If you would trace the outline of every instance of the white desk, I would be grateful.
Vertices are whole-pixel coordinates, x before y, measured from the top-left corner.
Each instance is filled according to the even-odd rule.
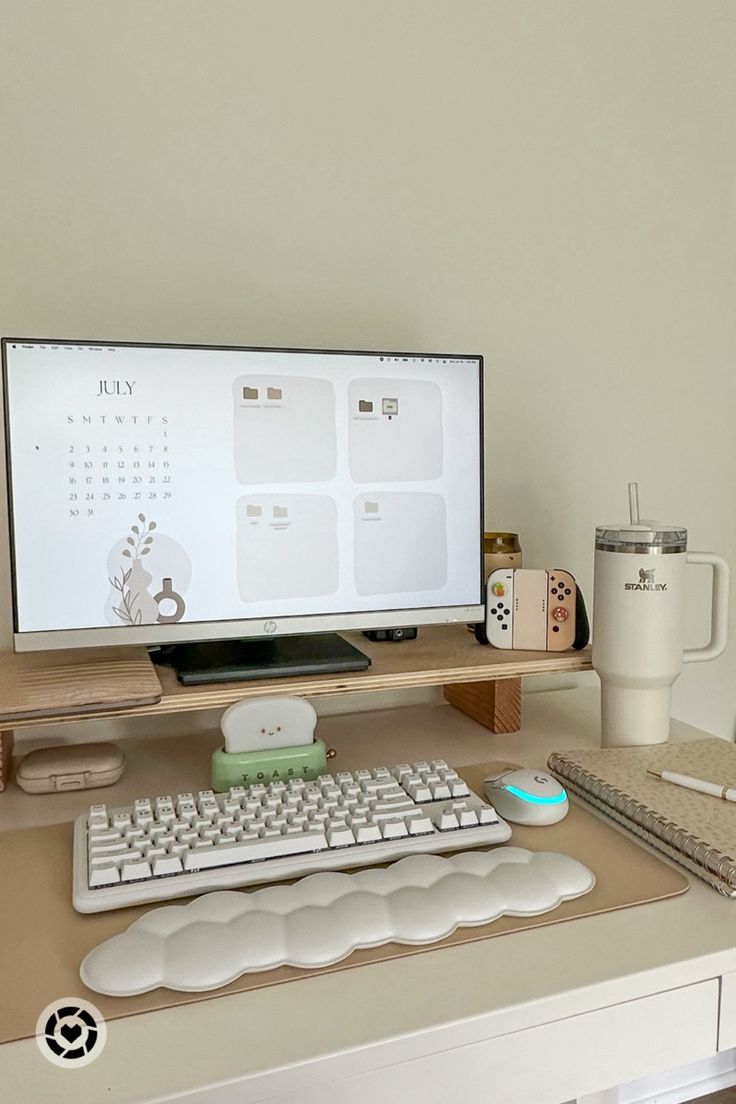
[[[32,1039],[0,1047],[0,1096],[12,1103],[130,1104],[176,1099],[192,1104],[247,1104],[265,1100],[310,1104],[367,1104],[381,1098],[391,1104],[439,1104],[460,1096],[505,1104],[554,1104],[713,1055],[736,1044],[736,905],[693,877],[689,893],[674,899],[286,984],[110,1022],[106,1049],[93,1065],[66,1073],[43,1061]],[[371,747],[371,763],[443,755],[458,766],[496,757],[544,766],[549,750],[597,742],[597,698],[594,690],[549,691],[525,697],[525,725],[521,735],[494,736],[448,706],[423,706],[322,720],[319,733],[347,753],[352,740]],[[49,821],[48,805],[9,791],[0,802],[0,825]],[[139,794],[156,791],[144,762],[133,754],[126,784]],[[89,802],[89,796],[68,794],[54,808],[54,817],[68,819]],[[202,760],[211,744],[182,739],[182,777],[192,756]],[[678,740],[701,735],[695,729],[675,724]]]

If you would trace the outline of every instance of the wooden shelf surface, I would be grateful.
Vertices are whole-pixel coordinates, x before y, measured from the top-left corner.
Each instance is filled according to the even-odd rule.
[[[50,710],[44,716],[41,670],[44,663],[52,667],[75,653],[48,652],[41,660],[38,654],[12,657],[16,668],[32,663],[39,690],[38,708],[30,715],[3,722],[4,727],[16,729],[47,723],[63,723],[102,717],[154,716],[223,707],[245,698],[260,695],[292,694],[309,697],[495,680],[544,673],[591,670],[590,649],[561,653],[505,651],[479,645],[465,626],[422,627],[416,640],[397,643],[374,643],[359,633],[342,634],[372,659],[367,671],[188,686],[179,685],[172,669],[165,666],[155,668],[161,683],[162,694],[158,702],[119,708],[81,709],[61,715]],[[0,714],[8,711],[0,688]]]

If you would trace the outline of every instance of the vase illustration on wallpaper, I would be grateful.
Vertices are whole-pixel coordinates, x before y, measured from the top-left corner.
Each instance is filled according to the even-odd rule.
[[[108,577],[111,588],[105,607],[107,623],[133,626],[145,624],[170,623],[181,619],[187,606],[183,597],[191,578],[191,564],[185,551],[178,543],[159,531],[156,523],[139,514],[136,522],[125,537],[116,542],[108,556]]]

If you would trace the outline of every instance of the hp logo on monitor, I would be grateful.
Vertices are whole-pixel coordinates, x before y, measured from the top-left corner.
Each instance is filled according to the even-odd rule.
[[[269,620],[264,622],[263,629],[265,634],[269,635],[273,635],[277,630],[277,623],[273,620]]]

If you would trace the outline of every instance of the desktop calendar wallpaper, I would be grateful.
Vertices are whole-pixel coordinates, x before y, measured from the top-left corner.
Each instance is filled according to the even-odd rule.
[[[478,546],[466,517],[479,518],[478,362],[415,358],[99,345],[95,346],[12,342],[6,349],[18,631],[117,626],[472,603],[479,600]],[[464,448],[445,449],[445,440],[461,438]]]

